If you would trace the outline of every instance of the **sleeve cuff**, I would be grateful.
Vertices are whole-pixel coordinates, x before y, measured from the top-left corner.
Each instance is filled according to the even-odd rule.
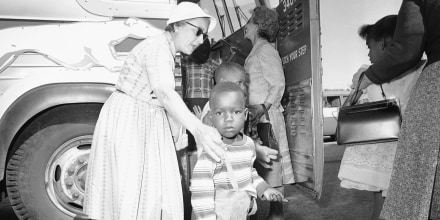
[[[376,76],[371,68],[371,65],[365,72],[365,76],[372,82],[375,84],[379,84],[384,83],[377,77]]]

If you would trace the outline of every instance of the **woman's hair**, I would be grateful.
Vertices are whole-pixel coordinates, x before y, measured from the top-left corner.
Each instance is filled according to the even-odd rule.
[[[361,26],[359,30],[359,36],[363,39],[368,41],[369,40],[373,40],[378,41],[382,39],[391,38],[393,37],[395,30],[397,19],[397,15],[388,15],[379,20],[374,24],[370,24]]]
[[[256,6],[258,7],[254,8],[250,22],[251,22],[256,25],[257,25],[257,32],[258,36],[271,42],[275,41],[277,33],[279,29],[278,13],[275,11],[266,7],[262,6]]]

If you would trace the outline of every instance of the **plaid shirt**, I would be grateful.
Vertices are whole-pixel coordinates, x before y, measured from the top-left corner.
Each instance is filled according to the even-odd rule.
[[[215,60],[209,59],[206,63],[200,64],[195,63],[191,62],[182,62],[182,68],[184,69],[186,77],[185,78],[185,87],[184,98],[209,98],[211,90],[213,86],[213,81],[215,69],[217,68],[220,63],[216,62]]]

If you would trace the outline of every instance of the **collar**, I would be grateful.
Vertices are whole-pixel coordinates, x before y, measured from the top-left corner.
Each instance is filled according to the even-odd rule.
[[[270,43],[265,39],[262,39],[260,40],[254,44],[252,48],[250,53],[249,53],[248,57],[252,56],[255,52],[256,51],[265,44],[266,44]]]
[[[167,31],[165,31],[164,34],[167,41],[169,45],[170,51],[173,57],[174,59],[176,55],[176,53],[175,44],[173,38],[172,38],[170,33]]]
[[[227,144],[223,143],[223,147],[226,151],[229,146],[240,146],[246,143],[247,139],[246,135],[245,135],[241,132],[237,135],[241,135],[242,136],[242,140],[234,142],[231,144]]]

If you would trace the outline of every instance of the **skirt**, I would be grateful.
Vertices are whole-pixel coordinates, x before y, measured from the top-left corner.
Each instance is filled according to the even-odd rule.
[[[84,204],[84,211],[91,219],[119,220],[168,219],[179,220],[183,219],[183,203],[181,183],[176,153],[167,116],[163,108],[153,104],[133,98],[123,93],[116,91],[108,99],[101,110],[95,130],[89,159]]]
[[[367,144],[352,146],[348,146],[345,150],[341,163],[338,175],[338,177],[341,181],[340,185],[344,188],[371,191],[375,192],[382,191],[382,196],[386,196],[389,185],[397,143],[395,140],[394,142],[390,142],[373,144]]]
[[[269,168],[265,168],[261,166],[256,163],[255,167],[257,170],[259,175],[272,187],[280,187],[284,184],[290,184],[295,183],[292,166],[288,143],[286,132],[286,128],[283,114],[282,114],[281,107],[278,109],[274,108],[270,108],[268,112],[271,124],[276,138],[278,142],[279,148],[278,156],[280,159],[272,162],[271,167]]]

